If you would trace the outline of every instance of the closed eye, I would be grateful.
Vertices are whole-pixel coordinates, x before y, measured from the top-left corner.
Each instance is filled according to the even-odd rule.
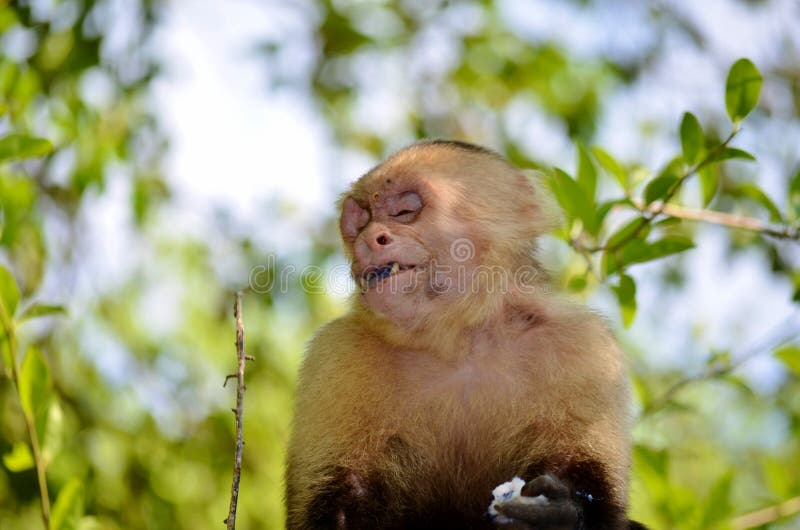
[[[400,217],[406,215],[411,214],[415,212],[414,210],[404,209],[392,215],[392,217]]]

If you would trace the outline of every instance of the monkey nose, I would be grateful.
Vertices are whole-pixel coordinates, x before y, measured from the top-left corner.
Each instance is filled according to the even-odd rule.
[[[388,234],[384,233],[379,233],[375,238],[375,243],[379,246],[386,246],[392,243],[392,239]]]

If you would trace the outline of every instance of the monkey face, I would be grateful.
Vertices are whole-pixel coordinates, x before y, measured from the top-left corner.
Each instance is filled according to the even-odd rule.
[[[424,319],[455,298],[464,294],[459,288],[458,277],[463,275],[475,253],[466,228],[448,205],[453,201],[452,184],[436,178],[434,171],[418,172],[398,171],[375,173],[362,180],[363,189],[357,189],[343,200],[340,226],[346,249],[352,260],[352,273],[361,290],[361,299],[370,310],[401,324],[413,324],[414,320]],[[459,242],[467,248],[455,256],[452,251]]]
[[[351,260],[353,276],[361,290],[360,300],[372,311],[406,327],[458,314],[473,307],[485,307],[489,298],[499,299],[510,287],[518,264],[528,263],[532,239],[541,229],[541,209],[531,184],[526,177],[498,158],[459,147],[444,146],[431,143],[411,147],[396,153],[356,182],[341,203],[340,227],[346,253]]]
[[[416,189],[392,186],[390,178],[388,185],[369,193],[368,197],[360,203],[351,196],[343,201],[340,225],[344,241],[352,260],[351,272],[360,289],[362,301],[374,311],[393,320],[406,321],[414,316],[415,308],[420,306],[420,298],[432,257],[419,229],[424,208],[422,197]]]

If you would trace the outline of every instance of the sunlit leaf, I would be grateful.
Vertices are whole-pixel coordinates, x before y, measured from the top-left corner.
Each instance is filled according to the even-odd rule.
[[[628,177],[627,172],[623,165],[605,150],[598,146],[593,146],[591,151],[595,158],[599,163],[620,185],[623,189],[627,190],[629,187]]]
[[[34,420],[38,439],[41,445],[43,442],[46,426],[48,410],[50,402],[50,393],[51,385],[49,367],[38,348],[30,347],[25,355],[19,376],[19,392],[23,410],[28,417]]]
[[[782,361],[787,368],[797,376],[800,376],[800,345],[787,345],[774,352],[775,357]]]
[[[569,279],[567,283],[567,289],[573,292],[581,292],[585,290],[587,286],[587,281],[585,275],[576,275]]]
[[[800,168],[789,181],[789,186],[788,195],[789,207],[791,211],[792,219],[796,220],[800,219]]]
[[[793,486],[793,474],[791,470],[787,468],[785,460],[779,456],[767,454],[762,456],[760,463],[765,480],[770,493],[771,493],[777,498],[783,498],[788,497],[792,494]]]
[[[619,266],[615,251],[604,251],[601,260],[601,269],[604,276],[609,276],[614,273],[619,269]]]
[[[718,523],[729,517],[732,513],[733,509],[730,500],[733,474],[730,472],[725,474],[716,481],[712,487],[705,503],[706,508],[700,528],[712,528]]]
[[[626,199],[616,199],[603,202],[597,208],[595,214],[595,222],[598,227],[602,226],[607,216],[611,211],[615,207],[624,205],[635,209],[634,204],[629,199],[625,198]]]
[[[677,236],[667,236],[654,242],[648,242],[641,239],[633,239],[627,243],[614,253],[606,252],[606,254],[613,254],[613,257],[609,257],[604,260],[604,269],[607,275],[631,264],[642,263],[655,260],[693,248],[694,244],[691,240]]]
[[[691,112],[686,112],[683,116],[680,127],[680,134],[683,156],[687,164],[692,165],[696,163],[704,146],[704,137],[702,128],[696,117]]]
[[[636,285],[633,279],[629,275],[622,274],[619,278],[619,284],[612,287],[617,297],[619,304],[623,323],[625,327],[629,327],[633,321],[635,316],[637,307],[636,298]]]
[[[666,483],[669,476],[669,453],[663,449],[653,449],[644,445],[638,444],[633,448],[633,458],[637,466],[637,470],[645,473],[649,476],[653,477],[655,482]]]
[[[77,530],[84,510],[84,490],[83,485],[80,480],[73,478],[60,491],[52,510],[50,525],[50,530]]]
[[[652,228],[662,227],[667,227],[675,225],[680,223],[682,219],[675,217],[665,217],[653,223],[652,224]]]
[[[680,179],[672,174],[663,174],[650,181],[647,185],[644,192],[644,199],[647,204],[650,204],[658,200],[665,198]]]
[[[740,159],[750,161],[756,161],[756,158],[751,154],[741,149],[736,148],[726,147],[719,153],[711,159],[710,159],[708,163],[716,163],[727,160],[734,159]]]
[[[28,307],[20,314],[19,319],[21,321],[44,316],[61,315],[65,315],[66,311],[64,307],[60,305],[55,305],[39,303],[34,303]]]
[[[775,204],[763,190],[756,185],[748,182],[739,184],[736,188],[735,193],[737,195],[746,197],[764,208],[769,212],[771,222],[782,222],[782,216],[780,211]]]
[[[698,171],[698,176],[701,186],[703,198],[703,207],[708,206],[717,194],[719,187],[720,176],[718,168],[716,168],[710,165],[707,165]]]
[[[10,134],[0,139],[0,162],[38,157],[46,155],[52,152],[53,146],[48,140],[40,138],[34,138],[18,134]]]
[[[725,98],[727,112],[732,122],[738,122],[749,114],[758,102],[763,77],[753,63],[744,57],[735,62],[729,71],[726,83]]]
[[[586,194],[583,188],[564,171],[556,168],[553,173],[550,182],[551,188],[558,202],[570,219],[581,219],[586,229],[591,233],[596,233],[597,227],[593,203]]]
[[[0,296],[7,315],[10,319],[14,316],[19,300],[20,293],[16,281],[10,271],[4,266],[0,264]]]
[[[636,217],[624,225],[612,234],[607,240],[605,244],[605,248],[615,248],[621,243],[627,240],[633,236],[633,234],[637,234],[638,237],[645,238],[649,232],[650,226],[640,217]]]
[[[583,189],[587,197],[593,202],[596,194],[597,178],[597,171],[590,155],[582,144],[578,144],[577,182]]]
[[[35,463],[28,444],[21,442],[16,442],[12,447],[11,451],[3,455],[2,459],[4,464],[7,469],[13,472],[21,472],[33,468]]]

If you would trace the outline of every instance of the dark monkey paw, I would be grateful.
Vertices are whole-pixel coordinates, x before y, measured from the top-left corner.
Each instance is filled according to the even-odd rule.
[[[525,484],[521,487],[520,495],[504,495],[491,505],[500,516],[495,518],[499,528],[519,530],[535,529],[540,530],[571,530],[576,527],[580,516],[580,508],[577,502],[573,499],[569,488],[555,476],[550,474],[540,476]]]

